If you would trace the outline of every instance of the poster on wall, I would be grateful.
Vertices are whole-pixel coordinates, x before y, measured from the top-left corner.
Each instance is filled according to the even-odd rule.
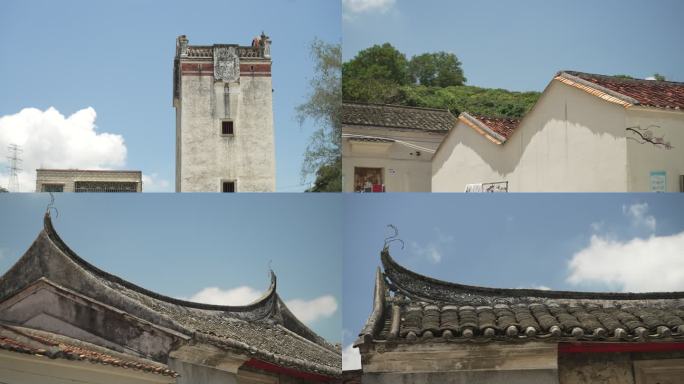
[[[651,192],[667,192],[666,183],[666,171],[650,171]]]

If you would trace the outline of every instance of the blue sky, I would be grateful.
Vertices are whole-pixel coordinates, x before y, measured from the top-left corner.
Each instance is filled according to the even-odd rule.
[[[104,160],[95,154],[84,158],[86,150],[66,150],[64,156],[78,156],[72,161],[59,164],[83,164],[114,168],[129,168],[141,170],[148,176],[148,190],[173,190],[175,163],[175,112],[172,106],[172,75],[176,36],[186,34],[191,44],[236,43],[249,46],[253,37],[264,31],[272,38],[274,109],[276,140],[277,190],[286,192],[301,191],[300,169],[307,141],[314,128],[308,123],[302,129],[294,118],[294,108],[304,101],[308,92],[308,81],[313,75],[313,62],[308,49],[315,36],[326,42],[339,43],[341,39],[341,5],[339,1],[297,0],[266,0],[256,3],[241,1],[208,1],[197,4],[184,1],[148,1],[126,0],[102,2],[68,0],[64,1],[0,1],[0,43],[3,53],[0,62],[0,117],[16,114],[22,109],[32,107],[43,111],[52,106],[65,117],[91,106],[96,113],[96,132],[122,135],[128,152],[123,164],[119,151]],[[37,150],[24,152],[25,164],[30,167],[39,164]],[[0,131],[0,173],[5,172],[5,143]],[[44,144],[32,147],[44,149],[56,145],[57,138],[48,134]],[[99,151],[109,153],[110,147],[87,141],[84,146],[102,145]],[[0,185],[5,186],[4,178],[0,177]]]
[[[60,217],[53,217],[53,222],[62,239],[83,258],[100,268],[150,290],[174,297],[222,300],[254,299],[269,287],[269,264],[278,276],[278,292],[292,310],[313,329],[329,341],[339,342],[341,325],[342,201],[339,195],[272,194],[266,200],[262,195],[180,194],[59,194],[55,198]],[[0,194],[0,274],[4,273],[29,247],[42,228],[42,218],[50,197],[45,194]]]
[[[569,69],[600,74],[629,74],[636,77],[644,78],[657,72],[674,81],[684,81],[684,51],[681,47],[684,28],[681,17],[684,12],[684,2],[677,0],[574,0],[523,0],[519,1],[487,0],[470,1],[454,0],[343,0],[345,5],[343,27],[343,56],[345,61],[353,57],[361,50],[376,44],[389,42],[409,57],[426,52],[444,51],[454,53],[461,60],[469,85],[525,91],[530,90],[541,91],[557,71]]]
[[[649,291],[684,290],[684,196],[680,194],[414,194],[344,194],[344,229],[343,296],[343,343],[346,353],[371,311],[375,270],[380,264],[380,254],[387,231],[386,224],[394,224],[406,246],[403,250],[398,242],[392,243],[390,251],[394,259],[411,270],[439,279],[466,284],[510,288],[532,288],[564,290],[620,291]]]

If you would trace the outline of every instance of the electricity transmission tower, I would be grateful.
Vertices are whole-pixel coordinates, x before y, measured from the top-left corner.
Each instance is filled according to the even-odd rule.
[[[7,190],[11,192],[19,192],[20,187],[19,182],[18,176],[18,172],[22,170],[20,167],[22,160],[20,156],[23,151],[19,145],[13,144],[8,144],[8,154],[7,158],[9,162],[8,168],[9,170],[9,175],[8,186]]]

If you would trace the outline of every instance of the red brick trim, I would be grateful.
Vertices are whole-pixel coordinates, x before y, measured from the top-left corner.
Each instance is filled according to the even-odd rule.
[[[244,365],[259,369],[270,372],[287,375],[287,376],[304,379],[310,381],[327,383],[332,382],[335,378],[314,373],[305,372],[290,368],[280,366],[253,358],[244,363]]]
[[[181,74],[184,76],[206,76],[213,75],[214,68],[212,63],[181,63]],[[240,64],[240,76],[271,76],[271,64]]]

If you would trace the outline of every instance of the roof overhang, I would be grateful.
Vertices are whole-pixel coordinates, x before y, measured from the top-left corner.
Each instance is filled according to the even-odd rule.
[[[581,90],[611,103],[617,104],[622,106],[628,108],[634,105],[639,105],[639,101],[633,98],[614,91],[576,76],[563,72],[559,72],[553,79],[567,85]]]
[[[465,124],[486,138],[490,141],[498,145],[505,143],[507,139],[493,130],[485,124],[476,118],[466,112],[462,112],[457,119]]]
[[[276,292],[276,276],[271,271],[271,283],[267,291],[253,303],[241,306],[227,306],[190,302],[155,293],[99,269],[79,256],[65,244],[53,227],[49,213],[45,213],[44,228],[24,255],[0,278],[0,308],[18,297],[38,297],[28,291],[41,291],[46,298],[55,302],[60,297],[69,298],[68,308],[90,308],[99,305],[102,309],[97,318],[102,323],[106,308],[116,321],[113,332],[120,337],[114,338],[104,334],[98,339],[93,338],[93,343],[109,340],[138,351],[145,356],[156,356],[160,362],[171,351],[187,343],[211,344],[228,352],[262,360],[310,373],[335,376],[341,373],[339,351],[298,320],[287,308]],[[81,315],[85,319],[72,318],[72,323],[81,325],[95,334],[100,327],[88,323],[88,316]],[[143,332],[153,333],[148,338],[163,341],[162,345],[147,346]],[[43,308],[35,299],[30,306],[38,315]],[[144,336],[130,338],[126,330],[136,330],[135,334]],[[57,313],[50,318],[58,319],[62,317]]]
[[[584,292],[480,287],[448,282],[421,275],[400,265],[391,257],[387,245],[380,253],[384,272],[376,278],[375,297],[373,310],[356,344],[364,354],[384,344],[395,347],[414,345],[419,349],[419,345],[448,345],[452,343],[474,343],[478,344],[515,342],[528,343],[544,342],[553,345],[560,342],[636,343],[679,343],[684,341],[684,322],[677,312],[684,306],[684,292],[617,293],[611,292]]]

